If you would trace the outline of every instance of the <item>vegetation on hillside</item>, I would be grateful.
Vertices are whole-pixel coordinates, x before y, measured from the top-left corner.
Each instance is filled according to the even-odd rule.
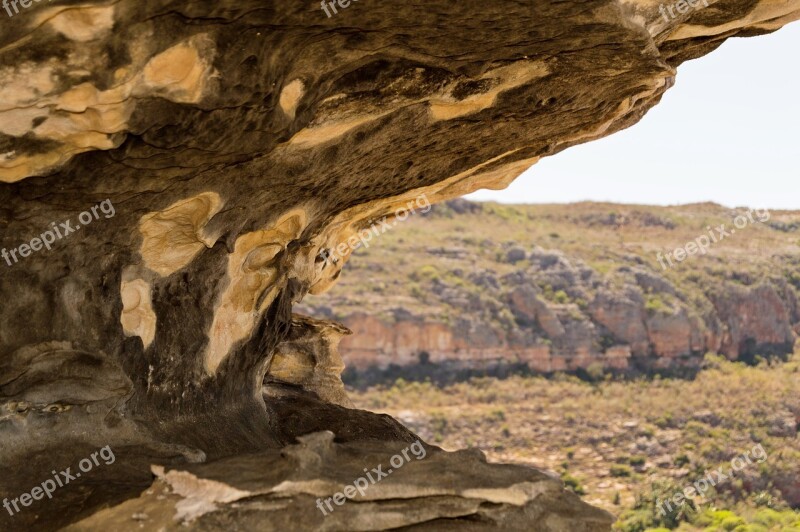
[[[348,272],[330,293],[308,297],[301,306],[336,319],[361,311],[392,320],[394,308],[443,321],[453,320],[464,310],[435,295],[434,285],[451,287],[467,297],[484,298],[488,288],[481,285],[481,272],[489,272],[496,280],[518,271],[521,264],[517,251],[529,252],[533,249],[558,250],[573,260],[580,260],[613,283],[621,269],[640,266],[662,275],[701,308],[707,289],[726,281],[750,286],[765,278],[781,278],[800,291],[800,211],[771,211],[767,221],[748,224],[745,228],[710,246],[707,254],[696,254],[663,270],[656,254],[673,251],[724,223],[730,229],[736,216],[748,212],[746,208],[731,209],[712,203],[667,207],[589,203],[562,205],[505,205],[458,200],[434,206],[428,214],[418,213],[356,250],[346,266]],[[587,301],[570,301],[567,293],[540,286],[543,293],[557,304],[574,303],[579,310]],[[663,297],[648,302],[653,313],[669,308],[669,301]],[[499,309],[493,317],[500,326],[511,317]]]

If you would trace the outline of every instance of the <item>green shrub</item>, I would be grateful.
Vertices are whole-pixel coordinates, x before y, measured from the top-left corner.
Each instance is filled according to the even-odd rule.
[[[602,362],[592,362],[586,369],[587,377],[593,382],[599,382],[603,380],[605,375],[605,371]]]
[[[625,532],[653,532],[653,530],[671,530],[676,528],[683,522],[689,522],[696,514],[696,508],[692,500],[688,500],[682,505],[674,505],[668,506],[662,502],[669,500],[680,491],[680,487],[672,481],[664,481],[651,484],[649,492],[637,494],[634,507],[623,512],[613,529]]]
[[[667,413],[662,416],[658,418],[653,422],[658,428],[663,429],[669,428],[673,426],[674,419],[671,413]]]
[[[632,472],[629,466],[623,465],[614,465],[610,468],[609,472],[612,477],[631,477]]]
[[[505,421],[506,417],[504,409],[500,408],[493,410],[490,414],[490,420],[499,421]]]
[[[440,279],[440,275],[438,270],[435,266],[431,265],[425,265],[415,271],[411,275],[412,281],[432,281]]]
[[[684,453],[681,454],[675,457],[674,462],[674,463],[677,467],[681,467],[690,463],[691,461],[689,457]]]
[[[669,312],[669,308],[667,304],[662,300],[660,296],[650,294],[647,298],[645,304],[645,310],[652,314],[661,313],[665,314]]]
[[[705,527],[709,532],[714,531],[732,531],[738,528],[746,525],[746,521],[731,511],[727,510],[707,509],[694,519],[693,524]]]
[[[554,297],[554,291],[551,285],[549,284],[544,284],[541,288],[542,290],[542,294],[544,298],[550,301],[553,301]]]
[[[433,412],[430,421],[430,428],[434,435],[434,439],[438,442],[442,442],[447,432],[448,426],[448,419],[443,413],[437,412]]]
[[[585,495],[585,491],[578,479],[568,474],[569,473],[564,473],[561,478],[567,488],[579,495]]]
[[[643,466],[646,462],[646,457],[644,456],[638,455],[640,456],[634,456],[629,459],[629,464],[634,467],[639,466]]]

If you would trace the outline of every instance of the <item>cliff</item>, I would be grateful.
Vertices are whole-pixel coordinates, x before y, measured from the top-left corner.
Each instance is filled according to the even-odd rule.
[[[707,233],[706,227],[730,226],[746,208],[730,209],[711,204],[664,208],[603,204],[507,206],[473,203],[457,200],[418,214],[356,252],[354,267],[364,272],[355,283],[347,280],[326,295],[307,299],[303,311],[338,318],[355,333],[344,338],[339,348],[351,375],[407,366],[415,376],[453,374],[453,370],[500,371],[511,368],[550,373],[558,371],[681,372],[699,368],[706,353],[720,353],[732,360],[753,361],[757,356],[784,356],[792,353],[800,318],[798,313],[797,228],[800,213],[761,211],[747,227],[670,267],[664,254]]]

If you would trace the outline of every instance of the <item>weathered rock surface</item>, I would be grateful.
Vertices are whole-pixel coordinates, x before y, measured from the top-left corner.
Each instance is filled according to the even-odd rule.
[[[475,530],[590,531],[609,530],[611,515],[581,503],[577,496],[563,490],[561,482],[525,466],[489,466],[479,450],[447,453],[435,447],[409,446],[400,442],[376,442],[344,445],[333,443],[333,433],[322,432],[300,437],[300,443],[285,448],[219,460],[215,463],[175,468],[154,467],[158,480],[142,495],[66,528],[72,531],[88,531],[111,526],[119,531],[140,526],[151,530],[188,530],[218,530],[222,529],[282,531],[293,530],[374,531],[401,528],[408,530]],[[349,497],[326,501],[348,487]]]
[[[502,187],[542,157],[635,124],[673,83],[678,63],[708,53],[729,37],[769,33],[800,16],[800,1],[730,0],[664,20],[653,1],[508,2],[358,3],[328,19],[315,3],[232,1],[73,2],[64,0],[23,8],[3,22],[0,54],[0,249],[9,250],[0,263],[0,372],[2,495],[15,497],[102,444],[117,449],[119,464],[11,517],[2,512],[3,528],[62,525],[113,499],[129,497],[151,462],[218,460],[228,456],[280,449],[301,432],[368,423],[339,405],[338,375],[322,379],[317,369],[340,371],[336,356],[321,356],[318,349],[335,344],[331,327],[292,319],[292,306],[306,294],[323,292],[337,280],[350,251],[333,264],[324,258],[364,227],[383,219],[424,192],[433,203],[485,187]],[[353,439],[393,439],[398,428],[379,424],[360,433],[351,429]],[[590,342],[591,328],[573,323],[564,334]],[[275,395],[261,390],[277,352]],[[309,401],[304,385],[319,391],[324,400]],[[540,510],[562,516],[557,494],[550,507]],[[587,517],[582,526],[587,530],[608,522]],[[513,516],[536,523],[536,512]],[[574,526],[555,520],[550,529]],[[742,322],[742,335],[755,325]]]

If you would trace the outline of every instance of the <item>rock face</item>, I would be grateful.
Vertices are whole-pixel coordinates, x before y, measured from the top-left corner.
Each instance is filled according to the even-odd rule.
[[[793,291],[783,292],[790,298],[785,301],[780,297],[778,290],[786,291],[785,284],[778,287],[763,284],[752,288],[729,286],[714,299],[714,306],[721,320],[728,325],[728,333],[722,340],[720,348],[722,352],[740,356],[751,356],[758,352],[790,352],[792,347],[792,325],[800,321],[792,310],[797,306]]]
[[[428,294],[434,305],[451,307],[457,315],[446,324],[432,317],[407,313],[388,319],[361,312],[344,316],[343,323],[355,332],[340,345],[346,366],[352,370],[387,369],[391,366],[415,366],[423,361],[468,369],[484,370],[515,362],[537,372],[574,371],[596,365],[606,369],[625,371],[653,371],[666,369],[699,368],[706,352],[724,353],[729,359],[750,361],[757,355],[786,355],[793,352],[795,336],[792,328],[800,325],[794,289],[778,278],[748,287],[722,280],[698,300],[658,274],[636,265],[621,267],[613,281],[607,279],[578,259],[574,262],[560,252],[534,249],[514,273],[499,276],[495,284],[484,287],[480,301],[470,296],[468,289],[437,280]],[[493,310],[508,308],[514,320],[503,322]],[[311,307],[311,313],[320,313],[320,308]]]
[[[313,3],[294,2],[125,0],[111,4],[92,1],[13,5],[0,38],[0,241],[3,252],[0,319],[1,491],[13,498],[102,445],[118,450],[118,465],[63,489],[64,494],[3,517],[3,528],[47,527],[86,515],[97,506],[137,494],[152,462],[200,461],[280,449],[307,433],[330,429],[345,441],[407,439],[398,425],[347,409],[338,384],[339,359],[321,351],[336,344],[337,327],[293,318],[291,306],[308,293],[320,293],[336,282],[351,251],[346,242],[373,222],[390,222],[395,211],[423,193],[434,203],[484,187],[502,187],[542,157],[633,125],[673,83],[678,63],[710,52],[729,37],[755,35],[777,29],[800,16],[800,1],[732,0],[664,19],[652,0],[515,3],[455,2],[356,4],[329,17]],[[533,510],[513,514],[534,522],[543,503],[558,516],[559,499],[549,487]],[[560,524],[556,516],[551,527],[592,530],[602,522],[588,516],[582,525]],[[573,324],[563,334],[590,342],[588,325]],[[740,342],[757,322],[742,321]],[[340,248],[336,262],[324,260]]]
[[[436,206],[428,213],[398,228],[385,243],[360,253],[355,267],[363,280],[354,284],[349,278],[329,294],[302,302],[302,312],[339,319],[356,333],[343,339],[340,350],[350,377],[363,385],[388,376],[431,377],[447,381],[452,376],[526,368],[538,372],[610,370],[623,373],[690,372],[701,367],[706,353],[720,353],[732,360],[754,362],[758,357],[791,355],[800,321],[797,304],[800,285],[794,253],[797,238],[762,212],[764,221],[737,234],[738,240],[695,257],[680,268],[662,268],[658,259],[662,246],[685,242],[686,234],[693,237],[713,220],[734,219],[738,211],[712,204],[671,207],[643,207],[589,203],[563,206],[507,206],[469,203],[459,199]],[[453,235],[451,245],[418,247],[419,235]],[[775,218],[800,220],[800,212],[772,213]],[[497,245],[482,238],[486,235],[504,235]],[[749,251],[765,242],[771,242],[768,252]],[[512,220],[516,233],[508,234],[508,220]]]

